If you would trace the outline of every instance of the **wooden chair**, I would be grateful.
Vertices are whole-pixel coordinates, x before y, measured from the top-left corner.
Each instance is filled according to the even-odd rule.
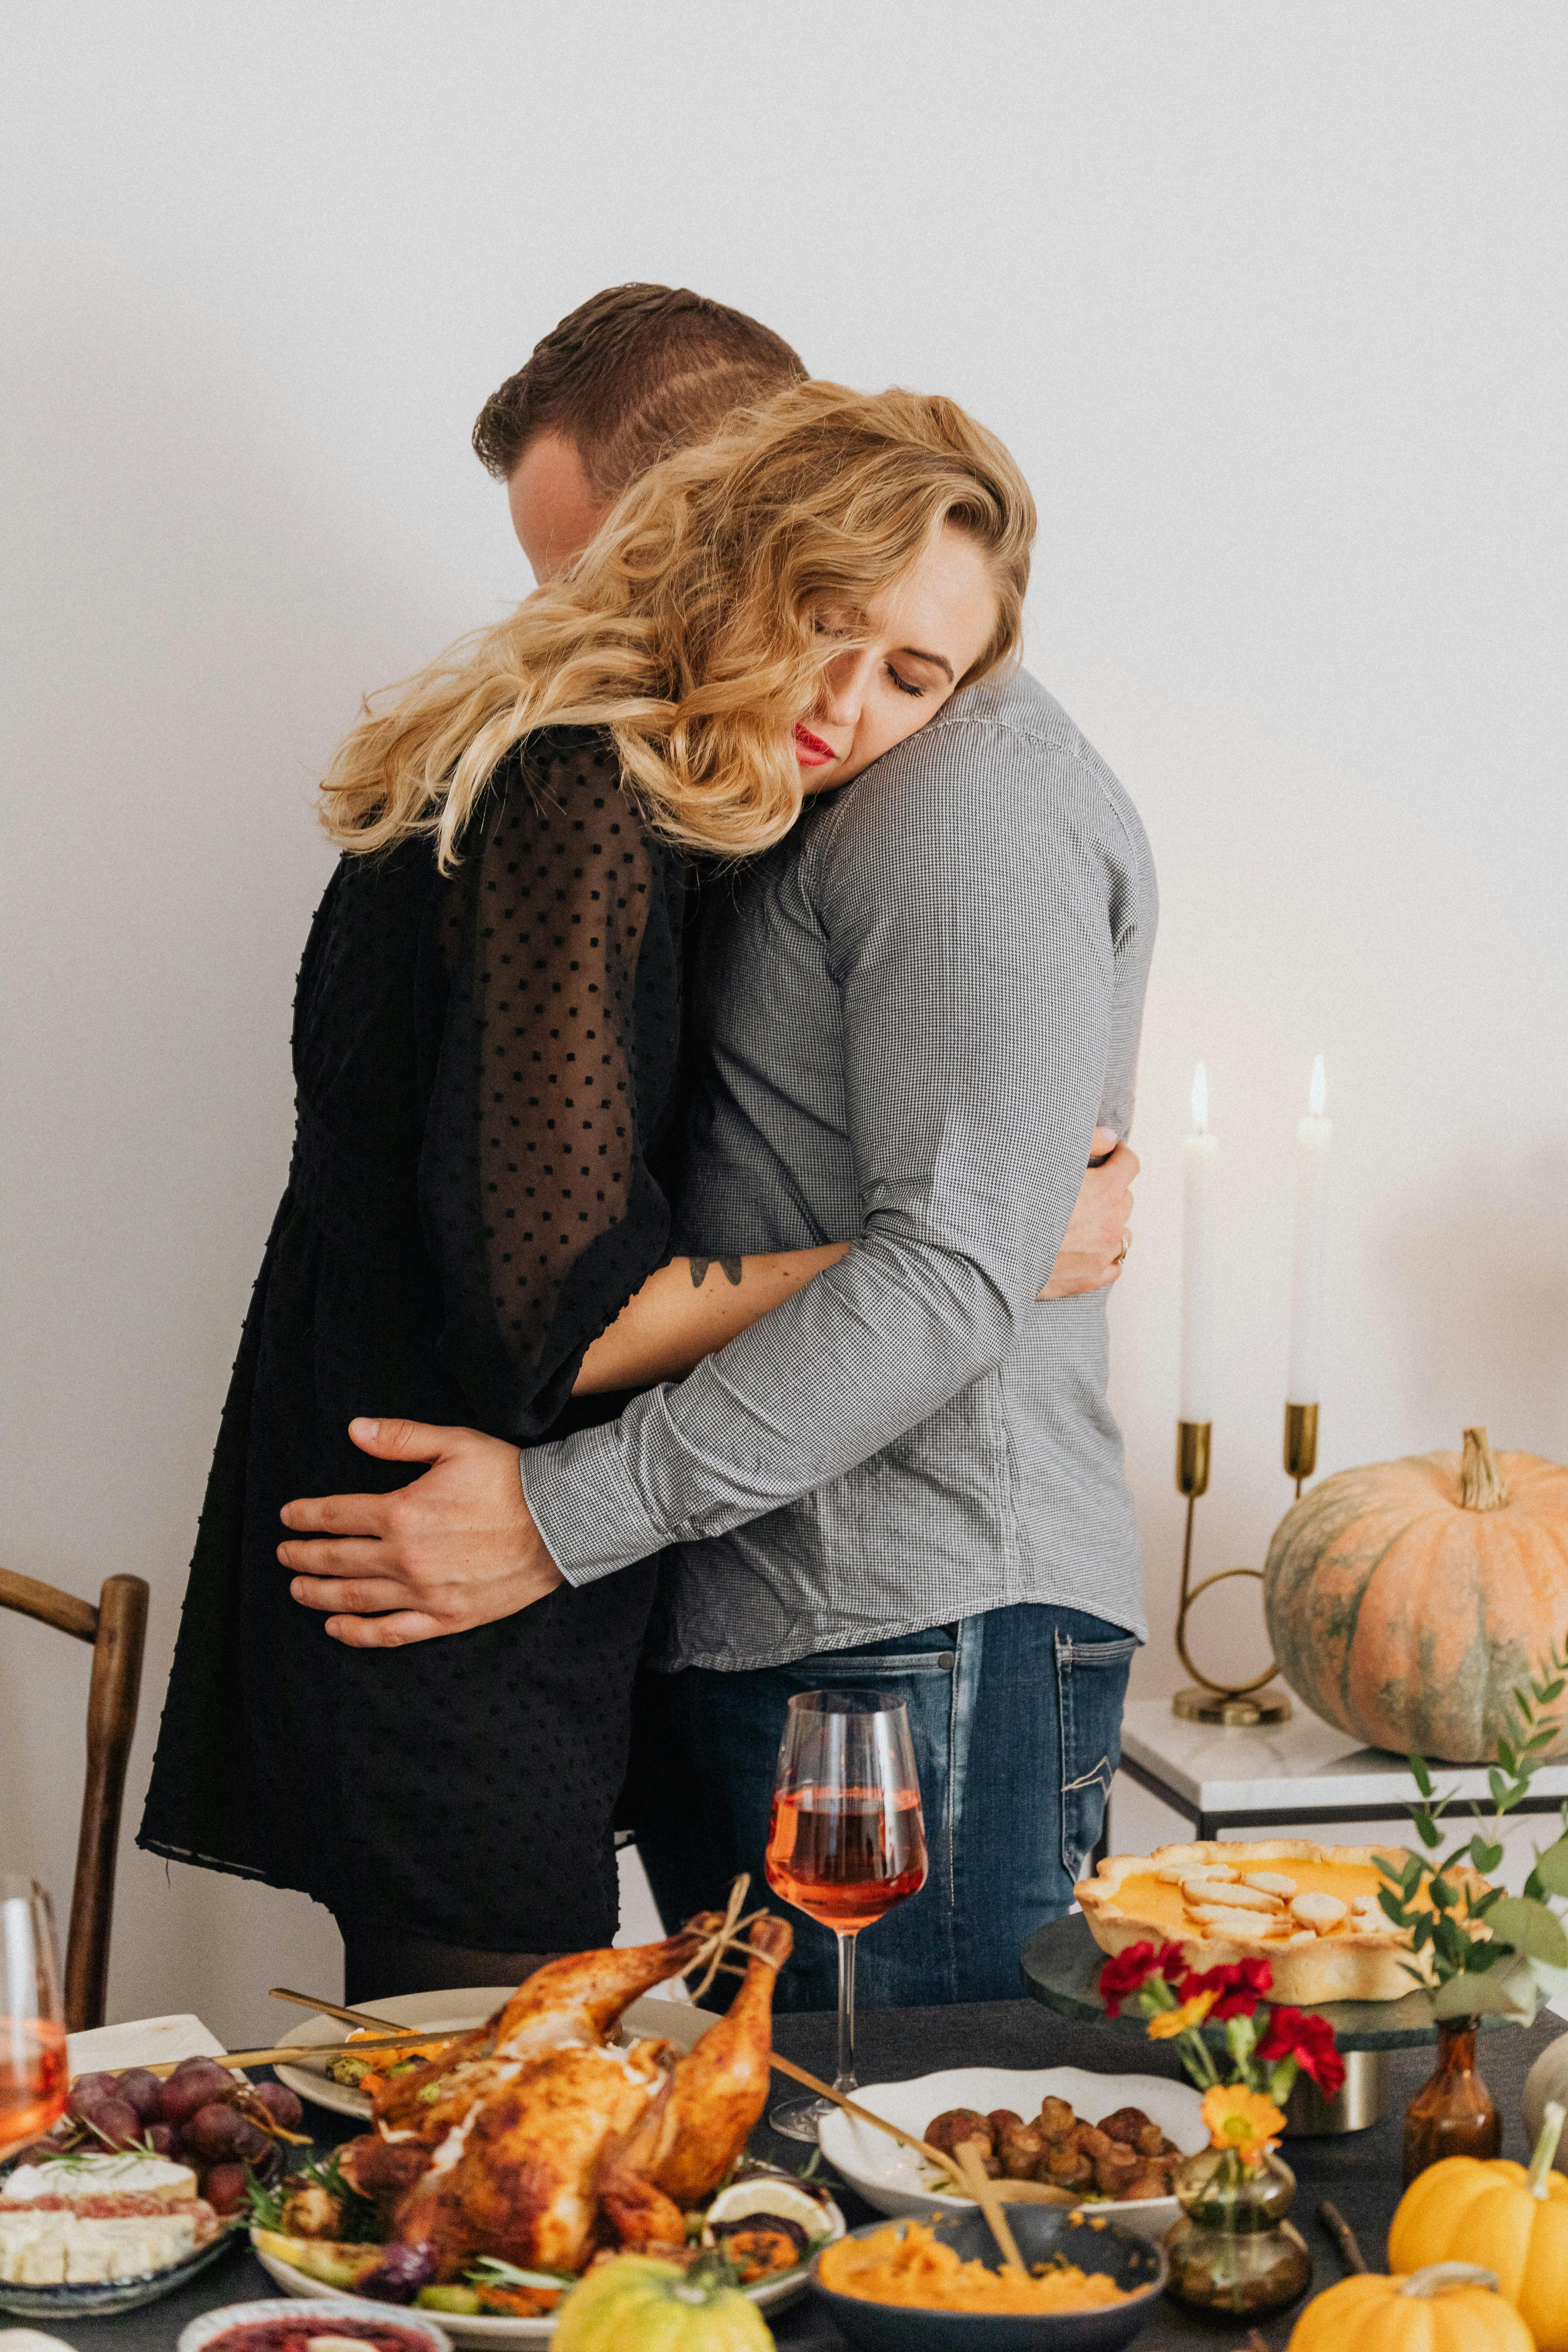
[[[68,2031],[76,2032],[103,2024],[119,1833],[127,1767],[137,1715],[150,1588],[142,1578],[117,1574],[105,1580],[98,1606],[32,1579],[0,1569],[0,1608],[11,1609],[92,1645],[93,1656],[87,1719],[87,1766],[66,1957],[65,2004]]]

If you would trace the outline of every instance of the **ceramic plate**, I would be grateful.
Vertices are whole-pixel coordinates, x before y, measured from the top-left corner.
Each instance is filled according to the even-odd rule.
[[[548,2346],[555,2331],[556,2315],[515,2318],[458,2315],[451,2313],[424,2314],[412,2307],[406,2316],[435,2320],[456,2343],[497,2347]],[[777,2311],[798,2300],[810,2282],[810,2262],[821,2246],[846,2235],[847,2223],[839,2208],[829,2200],[822,2209],[829,2230],[797,2269],[744,2290],[750,2299],[764,2311]],[[273,2280],[291,2296],[353,2305],[359,2300],[353,2294],[329,2290],[257,2246],[256,2255]],[[378,2305],[374,2306],[390,2319],[405,2315],[403,2306]],[[657,2008],[687,2004],[651,2004]]]
[[[94,2319],[134,2309],[152,2303],[185,2285],[233,2247],[245,2242],[244,2229],[232,2227],[173,2266],[135,2278],[100,2283],[46,2285],[0,2284],[0,2311],[20,2316],[68,2326],[74,2320]]]
[[[458,2032],[479,2026],[512,1998],[515,1986],[474,1988],[368,2000],[362,2004],[366,2011],[409,2029]],[[287,2033],[289,2042],[321,2047],[322,2061],[309,2060],[276,2067],[277,2076],[303,2099],[361,2123],[370,2121],[370,2101],[361,2091],[331,2082],[323,2072],[327,2055],[346,2041],[352,2029],[335,2020],[315,2016]],[[646,1999],[634,2001],[624,2015],[622,2039],[658,2034],[684,2051],[714,2021],[713,2014],[685,2002]]]
[[[1078,2115],[1094,2123],[1121,2105],[1139,2105],[1184,2153],[1194,2153],[1207,2144],[1199,2093],[1188,2084],[1140,2074],[1105,2074],[1068,2068],[1026,2072],[972,2067],[934,2074],[910,2081],[862,2087],[856,2093],[857,2102],[919,2137],[943,2110],[963,2106],[986,2113],[1003,2106],[1032,2117],[1048,2094],[1068,2101]],[[824,2158],[877,2211],[890,2216],[971,2212],[972,2201],[933,2189],[931,2169],[915,2152],[839,2111],[821,2126],[820,2142]],[[1099,2209],[1118,2223],[1148,2237],[1160,2237],[1179,2216],[1176,2200],[1168,2197],[1104,2205]]]

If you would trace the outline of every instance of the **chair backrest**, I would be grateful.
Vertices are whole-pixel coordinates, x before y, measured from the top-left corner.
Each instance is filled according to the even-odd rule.
[[[118,1840],[128,1761],[137,1715],[150,1587],[142,1579],[121,1574],[106,1580],[97,1606],[37,1580],[0,1569],[0,1604],[92,1645],[93,1658],[87,1715],[87,1765],[67,1948],[65,1993],[68,2031],[81,2031],[104,2022]]]

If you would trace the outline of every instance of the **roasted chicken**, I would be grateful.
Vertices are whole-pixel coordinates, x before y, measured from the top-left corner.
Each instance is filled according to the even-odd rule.
[[[342,2151],[344,2179],[391,2209],[393,2242],[426,2257],[437,2280],[459,2279],[480,2253],[550,2273],[580,2273],[600,2245],[683,2242],[684,2208],[715,2187],[741,2151],[767,2096],[773,1979],[794,1940],[787,1924],[767,1916],[753,1924],[746,1977],[730,2010],[684,2057],[657,2038],[614,2049],[605,2042],[632,2000],[688,1966],[721,1922],[716,1914],[658,1945],[569,1956],[535,1971],[488,2026],[453,2044],[439,2062],[384,2084],[374,2098],[376,2129]]]

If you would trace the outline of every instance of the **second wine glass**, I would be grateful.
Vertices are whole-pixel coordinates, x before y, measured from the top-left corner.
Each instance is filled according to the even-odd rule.
[[[838,2059],[834,2088],[844,2095],[856,2089],[854,2050],[855,1961],[857,1935],[923,1887],[929,1868],[921,1796],[906,1706],[902,1700],[874,1689],[848,1688],[799,1694],[791,1699],[778,1762],[766,1859],[767,1880],[782,1898],[835,1933],[838,1950]],[[816,2098],[784,2103],[771,2112],[772,2126],[789,2137],[815,2141],[821,2119],[833,2109]]]
[[[0,1873],[0,2149],[47,2133],[64,2111],[68,2089],[65,2028],[56,1958],[52,1909],[47,1889],[26,1874]]]

